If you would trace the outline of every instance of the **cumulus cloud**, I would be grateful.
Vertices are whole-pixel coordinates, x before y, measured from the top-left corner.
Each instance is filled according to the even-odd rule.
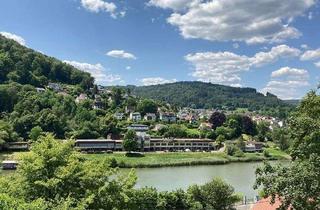
[[[241,72],[249,70],[250,66],[250,61],[249,57],[245,56],[241,56],[230,52],[205,52],[201,53],[189,54],[185,56],[185,59],[193,64],[195,68],[194,73],[193,71],[192,76],[198,78],[198,80],[206,82],[216,83],[234,86],[240,86],[241,79],[239,75]]]
[[[21,45],[26,46],[26,43],[25,39],[20,36],[18,36],[18,35],[7,32],[0,32],[1,35],[9,39],[11,39],[17,42]]]
[[[320,61],[318,62],[316,62],[315,65],[316,67],[320,68]]]
[[[150,6],[154,6],[165,9],[170,9],[178,11],[179,10],[183,10],[189,8],[193,6],[195,6],[200,3],[201,0],[150,0],[148,4]]]
[[[117,16],[123,17],[125,14],[124,10],[119,13],[116,12],[117,8],[117,6],[112,2],[108,2],[101,0],[81,0],[81,5],[87,10],[91,12],[97,13],[101,12],[105,12],[109,13],[112,18],[117,18]]]
[[[256,54],[255,55],[252,59],[251,57],[252,64],[253,64],[257,66],[261,66],[268,63],[272,63],[276,61],[280,58],[291,57],[295,57],[300,55],[300,53],[301,53],[299,49],[293,48],[286,45],[279,45],[275,47],[272,47],[270,51],[268,52],[260,52]]]
[[[112,50],[108,52],[107,51],[106,55],[112,57],[116,58],[129,59],[133,59],[133,60],[137,59],[136,56],[130,53],[126,52],[123,50]]]
[[[75,61],[71,61],[66,60],[62,61],[73,66],[78,69],[89,73],[94,77],[96,82],[100,84],[104,84],[118,82],[121,80],[121,77],[118,75],[111,74],[107,73],[104,67],[99,63],[95,64],[83,63]]]
[[[320,47],[319,49],[313,50],[309,50],[303,53],[300,58],[302,61],[311,60],[313,60],[320,59]]]
[[[307,87],[310,85],[308,81],[309,77],[309,74],[307,70],[287,67],[283,67],[271,73],[271,80],[267,83],[266,87],[262,89],[262,92],[266,93],[267,92],[273,93],[282,99],[293,99],[300,98],[303,93],[299,92],[301,88]]]
[[[231,52],[204,52],[186,55],[184,59],[188,61],[194,66],[194,70],[191,75],[196,78],[200,81],[215,83],[226,85],[237,86],[237,87],[241,86],[241,73],[248,71],[253,67],[258,67],[275,62],[281,58],[295,57],[300,55],[300,50],[284,45],[274,46],[270,51],[264,52],[259,52],[251,57],[243,55],[239,55]]]
[[[165,79],[161,77],[151,77],[147,78],[144,78],[139,81],[145,86],[154,85],[160,84],[173,83],[178,81],[175,79]]]
[[[262,0],[257,1],[247,0],[223,0],[207,1],[201,0],[197,1],[175,0],[150,0],[148,5],[153,5],[162,8],[168,8],[174,11],[167,20],[169,24],[178,27],[182,36],[187,39],[196,38],[214,41],[244,41],[249,44],[264,43],[275,43],[284,41],[290,38],[297,38],[302,34],[290,24],[294,18],[302,15],[315,4],[316,0]]]

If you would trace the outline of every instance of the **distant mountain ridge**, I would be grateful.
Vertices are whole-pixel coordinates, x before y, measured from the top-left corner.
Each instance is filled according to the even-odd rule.
[[[80,85],[84,88],[87,89],[92,86],[94,80],[90,74],[77,69],[55,58],[47,56],[43,54],[19,44],[15,40],[8,39],[1,35],[0,36],[0,84],[3,83],[16,82],[22,84],[30,84],[36,86],[45,86],[49,82],[55,82],[76,85]]]
[[[234,108],[247,108],[253,110],[259,110],[266,108],[286,107],[291,105],[281,100],[271,93],[267,93],[266,96],[261,93],[257,92],[257,90],[253,88],[247,88],[233,87],[209,83],[194,81],[186,81],[184,82],[180,82],[147,86],[127,86],[127,88],[131,89],[132,93],[138,96],[166,102],[178,106],[183,107],[206,108],[219,108],[223,107]]]

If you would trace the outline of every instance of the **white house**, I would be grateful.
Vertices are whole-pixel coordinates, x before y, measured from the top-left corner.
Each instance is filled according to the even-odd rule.
[[[141,119],[141,114],[138,112],[131,112],[129,118],[130,120],[135,121],[140,121]]]
[[[56,83],[49,83],[47,87],[50,89],[51,89],[58,92],[63,90],[62,89],[62,88],[60,84]]]
[[[82,93],[82,94],[79,95],[75,100],[76,103],[79,103],[87,99],[88,99],[87,95]]]
[[[166,122],[176,122],[176,117],[174,113],[165,113],[161,112],[160,115],[160,120]]]
[[[156,114],[154,113],[146,113],[144,117],[144,120],[149,121],[155,121],[156,119]]]
[[[118,120],[123,120],[124,116],[124,113],[120,112],[118,112],[114,114],[114,117]]]

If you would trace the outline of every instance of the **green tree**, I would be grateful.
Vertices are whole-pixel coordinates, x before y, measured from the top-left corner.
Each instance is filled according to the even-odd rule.
[[[290,145],[289,144],[289,139],[290,137],[288,132],[286,128],[274,128],[271,135],[273,142],[277,144],[281,150],[286,150],[288,149]]]
[[[233,210],[235,202],[239,201],[239,197],[234,194],[234,188],[231,186],[227,184],[220,179],[215,178],[210,182],[202,186],[194,185],[188,188],[188,194],[190,195],[192,200],[201,204],[202,208],[200,209],[222,210]]]
[[[44,202],[48,205],[48,209],[125,209],[129,203],[128,196],[136,181],[136,177],[131,173],[127,176],[118,175],[117,170],[109,167],[110,163],[107,159],[102,161],[86,160],[79,153],[73,150],[73,141],[64,142],[60,142],[54,139],[51,134],[41,138],[33,144],[29,153],[22,155],[17,172],[9,177],[0,177],[0,195],[5,194],[10,197],[20,200],[24,203],[32,203],[38,201]],[[0,207],[2,202],[0,201]]]
[[[123,143],[123,148],[127,151],[137,151],[138,149],[138,145],[139,147],[136,137],[136,132],[133,130],[128,130],[124,138]]]
[[[267,163],[262,167],[258,168],[256,172],[257,178],[255,188],[261,186],[265,195],[272,197],[272,202],[274,202],[275,198],[280,197],[282,202],[280,209],[288,209],[288,208],[309,210],[320,209],[320,140],[320,96],[315,93],[317,92],[312,91],[302,100],[296,112],[291,116],[289,121],[290,137],[292,140],[292,145],[289,151],[293,160],[292,163],[287,166],[280,166],[282,165],[272,166]]]
[[[144,99],[138,103],[137,110],[143,115],[145,115],[147,113],[155,113],[157,112],[157,108],[158,108],[156,103],[152,100],[148,99]]]
[[[37,127],[33,127],[30,132],[29,134],[29,138],[33,141],[35,141],[42,135],[43,131],[41,127],[39,126],[35,126]]]
[[[270,127],[269,129],[270,123],[263,121],[261,122],[259,122],[256,127],[257,128],[257,132],[259,141],[264,141],[268,139],[270,135],[269,132],[270,134]]]
[[[221,146],[224,141],[225,143],[225,139],[226,140],[224,135],[220,135],[215,139],[217,140],[215,140],[218,145]]]
[[[224,113],[220,112],[215,112],[210,116],[209,121],[212,125],[212,128],[215,129],[218,127],[222,126],[226,120],[226,117]]]

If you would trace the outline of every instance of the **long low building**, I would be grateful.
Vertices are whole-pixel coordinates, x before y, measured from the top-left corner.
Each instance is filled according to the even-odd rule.
[[[198,151],[196,150],[205,151],[213,150],[217,149],[215,144],[212,140],[208,139],[200,139],[180,138],[169,139],[161,138],[151,138],[149,141],[145,139],[144,146],[144,150],[147,151],[179,151],[183,150]]]
[[[139,144],[142,144],[142,150],[147,151],[183,151],[187,150],[194,151],[208,151],[216,149],[216,145],[212,140],[208,139],[199,139],[177,138],[173,139],[161,138],[150,138],[146,137],[141,141],[139,141]],[[75,147],[80,150],[85,151],[106,151],[110,150],[115,151],[122,151],[123,149],[122,140],[102,139],[77,139],[75,142]]]
[[[107,150],[122,151],[123,149],[122,144],[122,140],[103,139],[77,139],[75,142],[75,147],[83,151],[109,151]]]

